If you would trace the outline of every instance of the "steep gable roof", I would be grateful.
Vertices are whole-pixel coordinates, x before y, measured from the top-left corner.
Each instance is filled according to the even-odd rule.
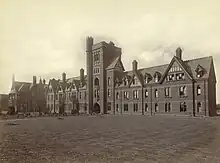
[[[123,71],[125,71],[123,64],[121,60],[121,57],[119,56],[115,58],[112,62],[106,69],[106,70],[113,69],[117,67],[117,64],[119,64],[122,68]]]

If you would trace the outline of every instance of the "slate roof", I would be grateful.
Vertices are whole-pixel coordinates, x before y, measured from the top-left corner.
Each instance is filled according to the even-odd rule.
[[[186,70],[194,79],[197,78],[196,71],[195,71],[198,65],[202,66],[205,70],[206,71],[204,75],[200,78],[204,79],[209,77],[210,67],[211,69],[211,64],[213,60],[212,56],[205,57],[189,60],[184,61],[179,59],[178,58],[174,56],[174,58],[178,60],[180,63]],[[155,72],[159,72],[163,76],[167,69],[170,64],[165,64],[163,65],[155,66],[151,67],[138,69],[137,74],[137,78],[143,81],[145,74],[149,74],[153,77],[155,73]],[[122,73],[123,77],[122,78],[119,78],[119,79],[123,80],[121,79],[126,76],[131,76],[132,78],[134,74],[133,70],[129,70],[131,71],[124,71],[126,72]],[[151,80],[150,81],[149,83],[153,83],[155,81]]]

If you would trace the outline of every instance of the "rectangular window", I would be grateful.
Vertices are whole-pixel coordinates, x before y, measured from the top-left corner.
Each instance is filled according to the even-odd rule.
[[[179,95],[180,97],[184,97],[187,96],[187,91],[186,86],[181,86],[179,89]]]
[[[148,90],[145,90],[145,97],[148,97]]]
[[[159,90],[155,89],[155,98],[158,98],[158,91]]]
[[[120,105],[116,104],[116,112],[119,112],[119,106]]]
[[[111,111],[111,104],[112,103],[108,102],[108,111]]]
[[[134,112],[138,112],[138,104],[136,103],[134,104],[133,105],[133,110]]]
[[[165,103],[165,112],[170,112],[171,110],[171,104],[169,103]]]
[[[149,104],[145,103],[145,112],[148,112],[148,105]]]
[[[110,77],[108,77],[108,86],[110,86],[111,82]]]
[[[125,91],[124,94],[124,99],[129,99],[129,93]]]
[[[155,112],[158,112],[159,110],[157,102],[155,105]]]
[[[180,112],[186,112],[187,111],[187,107],[185,102],[181,102],[180,105]]]
[[[112,96],[111,95],[111,91],[112,90],[108,89],[108,97]]]
[[[197,89],[197,95],[201,95],[201,88],[198,84]]]
[[[171,97],[171,88],[167,87],[169,88],[166,88],[164,89],[165,93],[165,97]]]
[[[81,92],[80,91],[79,97],[81,100],[82,96]]]
[[[124,104],[124,112],[127,112],[128,110],[128,104]]]
[[[133,93],[133,97],[134,99],[138,99],[138,90],[134,90]]]
[[[203,112],[202,111],[202,106],[201,102],[197,102],[197,113]]]
[[[116,92],[116,99],[119,99],[119,92]]]

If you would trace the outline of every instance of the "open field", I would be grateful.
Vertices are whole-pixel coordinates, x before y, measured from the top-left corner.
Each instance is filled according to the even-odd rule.
[[[170,162],[184,162],[188,163],[203,162],[220,162],[220,138],[218,138],[220,122],[219,118],[198,118],[182,117],[160,116],[149,117],[147,116],[106,116],[102,117],[88,116],[80,117],[65,117],[64,120],[59,120],[55,117],[41,118],[14,121],[19,125],[4,125],[8,122],[4,121],[0,121],[0,162],[21,163],[47,163],[54,162],[58,163],[86,162],[135,162]]]

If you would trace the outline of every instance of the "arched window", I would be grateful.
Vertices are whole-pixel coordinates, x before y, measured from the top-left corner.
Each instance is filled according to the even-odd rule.
[[[99,86],[99,79],[97,78],[95,78],[94,83],[96,86]]]

